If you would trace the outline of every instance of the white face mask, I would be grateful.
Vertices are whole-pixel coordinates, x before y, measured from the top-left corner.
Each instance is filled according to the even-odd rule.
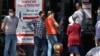
[[[13,13],[9,13],[9,16],[13,16],[14,14]]]

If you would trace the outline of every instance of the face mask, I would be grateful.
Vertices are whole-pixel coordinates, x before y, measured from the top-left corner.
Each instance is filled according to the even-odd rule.
[[[13,13],[9,13],[9,16],[13,16],[14,14]]]

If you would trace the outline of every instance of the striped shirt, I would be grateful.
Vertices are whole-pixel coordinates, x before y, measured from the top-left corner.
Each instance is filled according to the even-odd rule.
[[[30,30],[34,31],[34,35],[40,38],[46,38],[46,35],[45,24],[42,19],[38,19],[40,18],[36,19],[35,19],[30,22],[27,23],[27,25],[30,29]],[[32,28],[32,26],[33,26],[33,27]]]

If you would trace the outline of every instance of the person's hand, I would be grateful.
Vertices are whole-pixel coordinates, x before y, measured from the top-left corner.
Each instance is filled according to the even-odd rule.
[[[63,25],[61,22],[59,25],[60,29]]]
[[[2,29],[0,32],[0,33],[4,33],[5,31],[5,29]]]

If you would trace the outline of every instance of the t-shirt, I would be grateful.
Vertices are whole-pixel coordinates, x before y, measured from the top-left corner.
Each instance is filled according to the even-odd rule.
[[[75,20],[75,22],[80,24],[81,26],[81,30],[83,31],[87,29],[85,29],[86,21],[88,21],[87,17],[83,9],[78,9],[80,10],[74,11],[76,12],[72,15]]]
[[[46,36],[46,32],[45,25],[44,21],[40,18],[35,18],[37,19],[34,19],[30,22],[27,23],[27,25],[33,32],[34,30],[34,36],[41,38],[45,38]],[[32,28],[32,26],[33,26],[33,27]]]
[[[16,34],[16,30],[18,23],[19,20],[18,19],[16,16],[12,17],[10,16],[6,16],[3,21],[5,24],[6,22],[5,34]]]
[[[54,18],[48,17],[47,17],[45,21],[46,29],[46,34],[57,34],[56,29],[54,24],[55,20]]]
[[[80,10],[75,11],[73,15],[72,15],[75,20],[75,22],[80,24],[81,26],[82,24],[83,16],[82,9],[78,9]]]

